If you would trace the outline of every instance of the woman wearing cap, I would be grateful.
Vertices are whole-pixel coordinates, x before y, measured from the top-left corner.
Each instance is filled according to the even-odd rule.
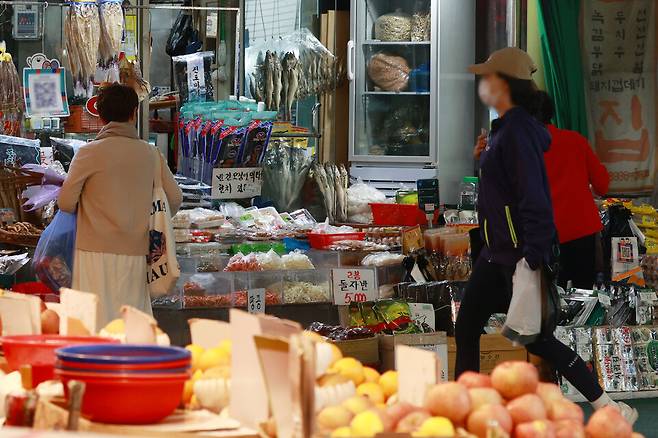
[[[597,235],[603,228],[599,212],[592,195],[592,189],[597,195],[604,196],[608,191],[610,179],[607,169],[601,163],[592,150],[586,138],[575,131],[560,129],[550,123],[555,113],[552,100],[547,93],[540,91],[541,103],[539,118],[546,126],[551,136],[551,147],[544,155],[545,164],[550,187],[555,222],[560,244],[560,261],[559,284],[564,288],[570,280],[573,287],[590,289],[596,280],[596,259]]]
[[[470,66],[470,71],[480,76],[479,95],[484,104],[496,111],[499,117],[492,122],[491,131],[487,139],[479,138],[474,154],[479,160],[479,187],[478,210],[481,236],[485,244],[475,264],[461,304],[456,324],[456,377],[468,370],[479,371],[480,352],[479,347],[480,336],[492,313],[507,313],[511,303],[514,271],[524,273],[540,270],[550,262],[552,250],[556,237],[550,193],[543,157],[551,142],[549,132],[537,118],[541,104],[532,76],[536,68],[528,54],[517,48],[506,48],[493,53],[485,63]],[[507,335],[526,345],[527,350],[552,364],[558,372],[573,384],[597,409],[614,403],[604,392],[583,360],[572,350],[554,337],[549,323],[541,334],[529,336],[503,330]],[[626,405],[619,404],[622,411],[632,424],[637,418],[637,412]]]

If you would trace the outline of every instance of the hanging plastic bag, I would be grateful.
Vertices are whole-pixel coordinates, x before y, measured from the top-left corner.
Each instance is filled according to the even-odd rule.
[[[513,290],[511,302],[507,314],[507,319],[503,328],[502,334],[509,339],[514,342],[526,345],[536,341],[541,332],[542,320],[542,269],[532,270],[524,258],[517,263],[515,272],[513,276]]]
[[[70,288],[72,284],[72,276],[75,246],[77,215],[59,211],[55,216],[53,220],[43,232],[36,247],[32,263],[33,268],[38,279],[55,292],[62,287]]]
[[[170,56],[176,56],[183,55],[197,51],[201,45],[199,39],[198,33],[193,27],[193,17],[188,11],[182,11],[179,14],[173,27],[172,28],[167,41],[165,49],[166,53]]]

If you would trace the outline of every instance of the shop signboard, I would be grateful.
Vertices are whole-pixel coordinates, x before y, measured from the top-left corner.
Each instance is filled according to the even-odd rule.
[[[591,0],[583,3],[582,55],[588,106],[590,135],[596,154],[609,171],[611,178],[609,193],[620,194],[637,194],[651,192],[655,180],[656,163],[656,47],[655,43],[656,5],[653,0],[629,0],[625,1]]]
[[[261,195],[262,179],[262,168],[258,167],[250,168],[217,168],[213,169],[211,189],[211,199],[246,199]]]
[[[332,271],[332,280],[334,304],[339,305],[348,305],[353,302],[359,302],[374,301],[378,298],[377,287],[375,277],[375,272],[373,269],[361,268],[334,268]]]

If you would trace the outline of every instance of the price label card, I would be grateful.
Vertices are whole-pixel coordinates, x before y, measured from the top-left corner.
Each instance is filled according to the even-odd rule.
[[[375,271],[371,269],[355,268],[337,268],[332,270],[332,280],[334,303],[337,305],[348,305],[352,302],[359,302],[374,301],[378,298],[377,287],[375,277]]]
[[[212,199],[242,199],[255,197],[261,195],[262,179],[262,168],[255,167],[253,168],[219,168],[213,169],[211,196]]]
[[[255,289],[248,289],[248,302],[247,304],[249,313],[265,313],[265,297],[266,293],[264,288],[259,288]]]

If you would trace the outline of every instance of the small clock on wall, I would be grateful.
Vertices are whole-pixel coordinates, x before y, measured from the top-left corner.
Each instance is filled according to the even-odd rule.
[[[23,5],[15,5],[13,8],[13,18],[12,35],[14,39],[25,40],[34,40],[42,38],[42,13],[41,6]]]

